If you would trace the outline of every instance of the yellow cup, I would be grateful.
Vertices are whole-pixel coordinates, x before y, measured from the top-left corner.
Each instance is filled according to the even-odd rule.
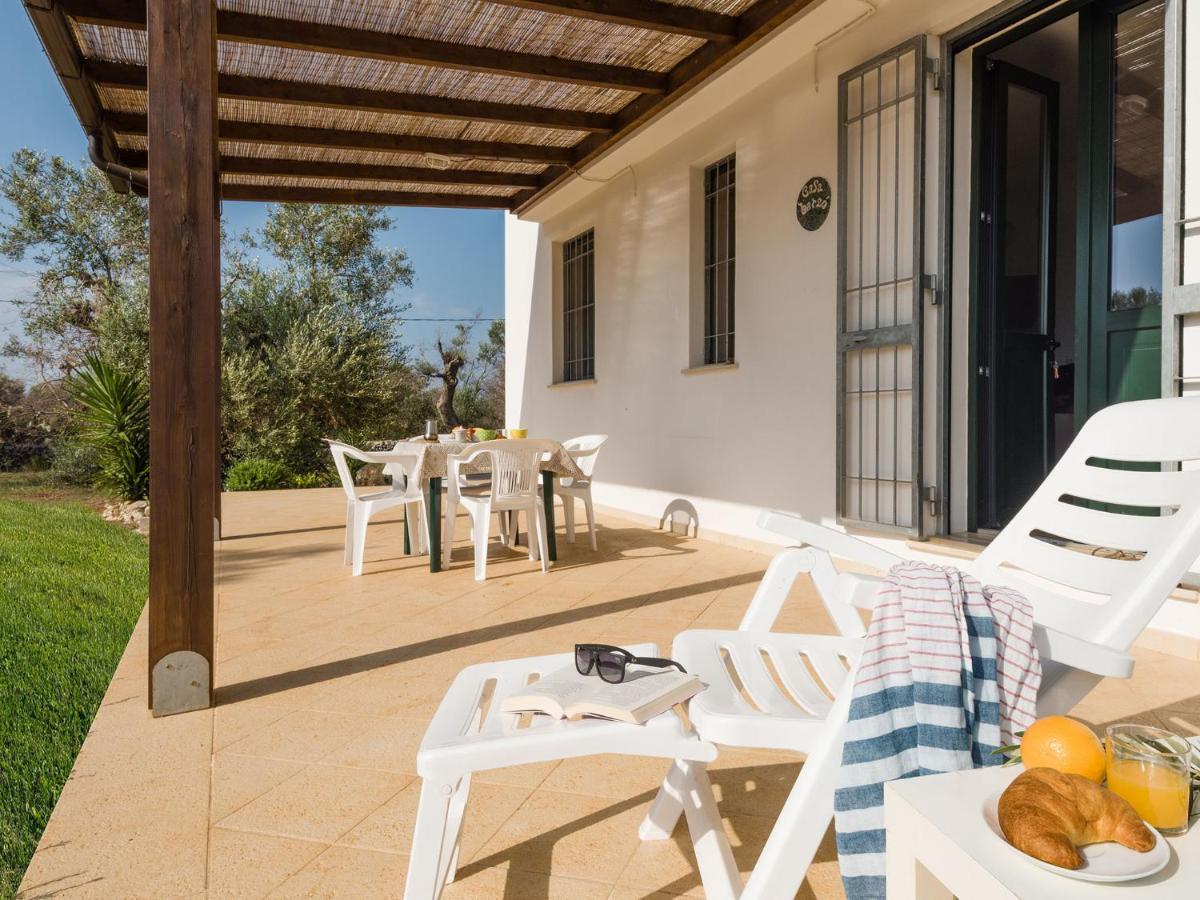
[[[508,435],[514,439],[526,439],[528,436],[528,430],[523,428],[514,428],[507,431]]]

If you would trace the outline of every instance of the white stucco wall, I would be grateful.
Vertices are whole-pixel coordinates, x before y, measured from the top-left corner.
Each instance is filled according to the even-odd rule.
[[[691,128],[625,170],[608,171],[614,180],[539,224],[509,217],[506,229],[509,424],[556,435],[608,432],[595,492],[597,502],[655,518],[679,498],[696,506],[701,529],[762,539],[753,522],[763,506],[783,508],[820,519],[835,515],[835,368],[837,211],[817,233],[804,232],[795,218],[795,195],[809,176],[822,175],[837,185],[837,75],[921,31],[941,31],[985,6],[979,3],[924,3],[893,0],[834,41],[823,45],[815,67],[811,46],[863,14],[864,4],[825,4],[839,13],[809,24],[801,49],[769,77],[726,92],[727,109],[711,109]],[[732,151],[737,153],[737,368],[689,375],[689,297],[695,270],[691,260],[692,172]],[[596,235],[596,383],[554,386],[554,245],[588,228]],[[936,210],[931,208],[927,224],[936,228]]]
[[[832,41],[824,39],[864,14],[860,0],[829,0],[587,173],[608,183],[578,181],[522,219],[506,219],[507,424],[554,437],[600,432],[611,435],[600,459],[594,492],[597,503],[655,519],[676,500],[694,506],[703,532],[770,540],[754,523],[763,507],[781,508],[831,523],[835,514],[835,365],[837,221],[836,208],[821,231],[806,233],[795,220],[794,205],[800,185],[816,174],[837,185],[837,75],[916,34],[941,35],[991,6],[989,2],[890,0]],[[737,153],[737,369],[688,375],[691,261],[692,172],[730,152]],[[596,377],[594,383],[554,386],[555,245],[591,227],[596,231]],[[929,271],[936,271],[937,108],[929,109]],[[927,307],[927,388],[933,390],[935,309]],[[927,464],[934,462],[934,401],[927,395]],[[1172,610],[1174,628],[1200,636],[1196,616]],[[949,300],[957,305],[967,266],[959,264]],[[823,41],[815,65],[812,47]]]
[[[837,232],[833,218],[816,234],[803,233],[794,216],[795,193],[808,175],[836,173],[836,148],[829,129],[802,127],[805,116],[832,123],[836,113],[836,87],[814,96],[798,69],[791,74],[792,90],[762,90],[707,128],[698,129],[636,167],[636,181],[627,173],[589,201],[545,224],[537,237],[525,381],[508,415],[535,434],[609,433],[595,493],[597,502],[657,516],[672,499],[683,498],[695,504],[703,527],[736,534],[751,532],[758,508],[772,504],[818,516],[833,514],[835,266]],[[692,168],[737,152],[737,369],[690,376],[681,373],[689,364],[690,204]],[[553,380],[552,244],[594,227],[596,238],[596,383],[548,388]],[[527,242],[530,225],[516,223],[506,234]]]

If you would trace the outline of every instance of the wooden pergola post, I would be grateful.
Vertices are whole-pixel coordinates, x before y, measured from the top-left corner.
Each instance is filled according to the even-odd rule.
[[[208,707],[212,703],[214,628],[214,524],[216,509],[220,369],[218,341],[220,272],[216,52],[216,9],[213,0],[148,0],[147,9],[149,127],[151,472],[150,503],[154,519],[150,535],[149,666],[151,708],[156,716]]]

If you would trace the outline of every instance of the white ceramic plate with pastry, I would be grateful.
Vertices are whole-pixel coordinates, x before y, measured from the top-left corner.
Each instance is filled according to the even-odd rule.
[[[1145,823],[1155,837],[1155,846],[1147,852],[1138,852],[1111,841],[1083,846],[1078,848],[1085,861],[1080,869],[1070,869],[1050,864],[1024,852],[1011,844],[1005,837],[1000,825],[998,807],[1002,791],[998,791],[983,803],[983,817],[989,829],[1008,848],[1033,864],[1046,870],[1066,877],[1089,882],[1121,882],[1144,878],[1159,872],[1169,863],[1171,854],[1170,846],[1156,829]]]

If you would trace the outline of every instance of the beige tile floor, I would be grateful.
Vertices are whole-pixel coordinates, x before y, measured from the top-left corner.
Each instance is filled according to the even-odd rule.
[[[401,897],[419,788],[414,756],[428,718],[457,670],[475,661],[568,650],[577,638],[615,643],[655,640],[665,651],[675,633],[692,625],[735,627],[768,561],[762,554],[647,529],[615,518],[601,518],[600,553],[559,538],[559,563],[545,576],[523,557],[494,545],[486,584],[472,580],[470,547],[459,543],[451,570],[431,576],[425,558],[401,556],[398,517],[385,515],[371,525],[364,576],[352,579],[341,563],[343,502],[337,490],[225,495],[225,535],[219,546],[217,705],[214,710],[155,720],[147,712],[144,620],[134,635],[22,885],[21,897]],[[653,898],[702,894],[682,828],[673,841],[640,844],[635,831],[664,769],[661,761],[608,757],[495,771],[476,776],[465,828],[458,881],[446,889],[447,898]],[[1134,679],[1103,684],[1076,711],[1092,723],[1137,719],[1200,734],[1200,664],[1141,650]],[[797,757],[726,749],[712,773],[738,862],[748,872],[799,768]],[[785,608],[780,628],[828,631],[831,626],[809,584],[800,584]],[[842,895],[831,841],[825,841],[800,896],[830,898]]]

